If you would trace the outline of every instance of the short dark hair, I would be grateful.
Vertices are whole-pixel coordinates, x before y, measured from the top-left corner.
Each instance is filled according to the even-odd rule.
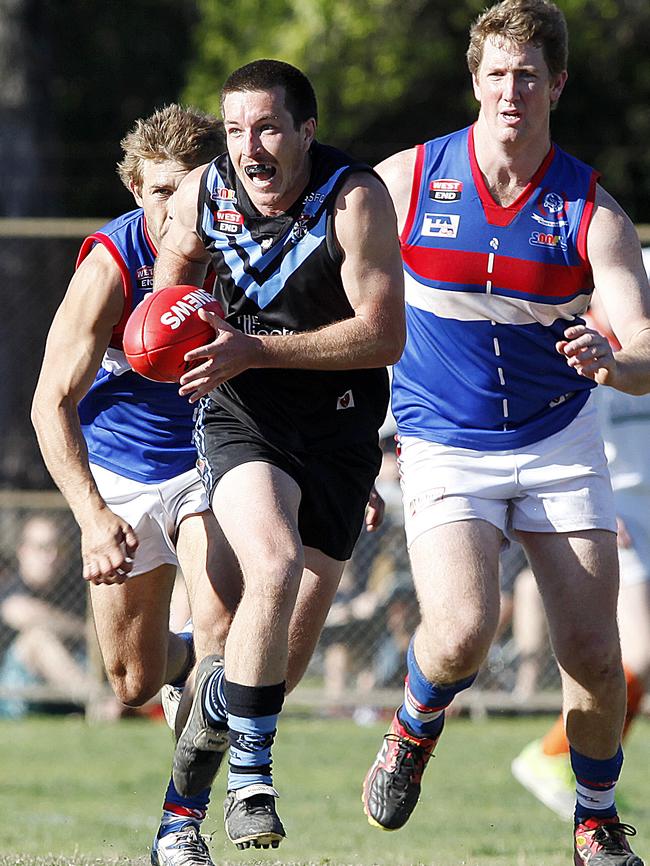
[[[285,94],[285,106],[291,115],[297,128],[310,118],[318,119],[317,101],[313,87],[307,76],[294,66],[282,61],[267,59],[259,59],[251,62],[235,70],[226,80],[222,88],[220,96],[222,115],[225,97],[232,92],[267,91],[275,87],[283,87]]]
[[[467,60],[470,71],[474,76],[477,72],[483,55],[483,48],[487,38],[494,37],[498,40],[510,41],[520,44],[528,42],[542,48],[545,60],[551,75],[556,75],[567,68],[568,54],[568,35],[566,21],[563,13],[556,4],[547,0],[502,0],[484,11],[471,26],[469,47],[467,53]]]

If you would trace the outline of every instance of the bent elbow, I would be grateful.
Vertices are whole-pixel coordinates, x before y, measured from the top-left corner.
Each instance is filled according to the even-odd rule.
[[[39,399],[39,394],[37,390],[32,401],[30,413],[30,420],[33,428],[38,435],[39,432],[45,422],[43,408],[43,404],[41,399]]]

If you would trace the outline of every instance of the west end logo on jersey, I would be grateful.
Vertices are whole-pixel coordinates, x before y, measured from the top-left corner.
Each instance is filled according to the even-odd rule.
[[[429,198],[436,201],[445,202],[455,202],[460,200],[462,195],[463,183],[456,179],[441,179],[431,180],[429,187]]]
[[[219,210],[213,213],[215,228],[219,231],[229,234],[238,234],[242,231],[242,227],[244,223],[244,216],[235,210]]]
[[[455,214],[445,214],[425,213],[423,220],[421,233],[425,236],[444,238],[455,238],[457,237],[460,220],[460,216]]]
[[[142,266],[136,270],[136,280],[139,288],[145,289],[149,289],[153,288],[153,273],[154,271],[153,266]]]
[[[208,292],[203,289],[198,288],[189,292],[185,295],[167,311],[161,315],[160,320],[161,324],[169,326],[171,330],[177,329],[182,323],[187,318],[195,311],[204,306],[205,304],[214,300],[213,296]]]
[[[211,192],[210,197],[212,200],[217,201],[221,200],[226,201],[230,201],[236,204],[237,200],[235,190],[223,187],[219,187]]]
[[[550,249],[555,249],[559,248],[563,250],[567,250],[567,244],[566,240],[563,236],[551,233],[543,232],[533,231],[529,239],[529,244],[534,246],[543,247]]]
[[[532,218],[545,227],[555,228],[568,225],[566,200],[564,196],[556,192],[545,192],[542,190],[537,202],[537,207],[538,213],[532,212],[531,214]]]

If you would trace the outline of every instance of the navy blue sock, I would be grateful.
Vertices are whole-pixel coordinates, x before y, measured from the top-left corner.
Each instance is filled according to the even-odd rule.
[[[587,757],[577,752],[574,748],[570,747],[571,764],[576,777],[577,802],[575,816],[576,824],[582,822],[587,818],[608,818],[615,817],[617,813],[615,802],[615,787],[619,777],[623,762],[623,751],[621,746],[612,758],[601,760]]]
[[[182,632],[176,634],[186,644],[187,650],[187,659],[182,671],[179,675],[170,685],[174,687],[184,687],[188,676],[195,664],[196,660],[193,636],[193,630],[190,621],[184,628]]]
[[[163,811],[159,833],[161,837],[171,832],[175,832],[190,823],[195,824],[198,828],[206,815],[210,797],[210,787],[192,797],[183,797],[176,790],[172,779],[170,779],[163,806]]]
[[[223,667],[218,667],[209,677],[204,695],[203,705],[209,721],[217,726],[227,726],[227,707],[225,693],[225,673]]]
[[[421,670],[415,657],[414,644],[412,639],[407,654],[407,676],[405,682],[404,702],[397,712],[398,721],[411,733],[419,738],[434,739],[439,737],[444,725],[444,711],[458,692],[470,687],[476,678],[475,674],[451,684],[441,685],[429,682]]]

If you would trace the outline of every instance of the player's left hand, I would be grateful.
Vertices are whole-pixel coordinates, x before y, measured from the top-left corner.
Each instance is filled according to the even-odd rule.
[[[215,313],[203,307],[198,312],[199,316],[215,329],[215,338],[213,342],[188,352],[184,356],[186,361],[197,364],[181,377],[179,395],[189,397],[189,403],[194,403],[224,382],[254,365],[256,355],[257,341],[232,327]]]
[[[568,365],[576,370],[579,375],[587,377],[600,384],[611,385],[616,373],[617,364],[614,353],[606,337],[595,330],[582,325],[576,325],[568,328],[564,331],[565,340],[557,341],[556,346],[557,351],[565,356]]]
[[[383,521],[385,513],[385,502],[373,484],[369,495],[368,504],[366,508],[365,521],[366,531],[371,532],[376,531],[381,525]]]

